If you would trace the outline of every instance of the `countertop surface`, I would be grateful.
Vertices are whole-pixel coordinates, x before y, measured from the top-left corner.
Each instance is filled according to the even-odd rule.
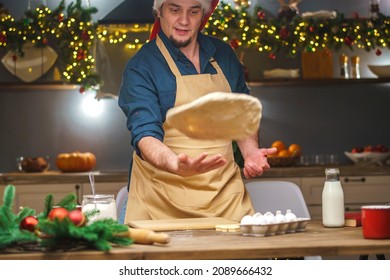
[[[281,258],[299,256],[337,256],[350,255],[352,260],[357,255],[384,254],[390,253],[390,239],[373,240],[362,238],[362,227],[324,228],[319,221],[310,221],[307,228],[304,232],[261,237],[247,237],[238,232],[223,232],[212,230],[187,230],[167,232],[171,238],[170,244],[159,245],[150,245],[134,244],[125,248],[117,247],[106,253],[98,251],[87,250],[60,252],[13,252],[0,254],[0,260],[40,260],[45,259],[56,260],[102,260],[106,259],[113,260],[128,260],[135,259],[142,260],[151,259],[168,260],[191,259],[248,259]]]
[[[267,178],[273,179],[311,177],[323,177],[326,168],[334,167],[339,168],[341,177],[352,176],[383,176],[390,175],[390,166],[367,166],[345,165],[341,165],[337,166],[308,166],[286,167],[273,167],[259,178],[269,179]],[[89,182],[88,172],[72,173],[66,173],[58,171],[45,171],[47,172],[35,173],[16,172],[6,173],[0,173],[0,184],[4,185],[11,184],[31,184],[54,183],[85,183]],[[128,170],[108,170],[106,171],[93,171],[93,173],[97,182],[127,182],[128,178]]]

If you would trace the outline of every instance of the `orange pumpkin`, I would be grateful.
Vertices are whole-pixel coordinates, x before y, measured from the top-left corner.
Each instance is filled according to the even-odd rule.
[[[84,153],[77,151],[76,151],[72,153],[62,153],[57,155],[56,161],[56,165],[58,169],[64,172],[84,172],[91,171],[96,165],[96,158],[94,154],[89,152],[84,152]]]

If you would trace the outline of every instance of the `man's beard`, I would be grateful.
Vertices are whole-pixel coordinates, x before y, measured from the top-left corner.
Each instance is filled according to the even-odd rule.
[[[188,46],[191,42],[191,38],[187,39],[189,40],[178,42],[180,41],[175,40],[172,35],[171,37],[170,35],[170,38],[169,38],[172,44],[177,48],[182,48]]]

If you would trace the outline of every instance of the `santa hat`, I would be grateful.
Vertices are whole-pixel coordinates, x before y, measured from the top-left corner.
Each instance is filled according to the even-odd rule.
[[[219,0],[211,0],[210,8],[208,12],[206,13],[200,26],[199,28],[200,32],[204,27],[217,6],[219,2]],[[154,39],[157,35],[161,28],[160,22],[159,19],[156,18],[150,35],[149,40],[150,40]]]

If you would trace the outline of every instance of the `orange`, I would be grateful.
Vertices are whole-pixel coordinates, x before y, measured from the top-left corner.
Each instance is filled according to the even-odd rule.
[[[284,149],[280,151],[279,150],[278,155],[280,157],[290,157],[293,155],[286,149]]]
[[[286,149],[286,147],[284,143],[280,140],[276,140],[278,141],[274,141],[271,146],[271,147],[276,148],[277,148],[277,152],[279,152]]]
[[[292,144],[288,147],[288,151],[294,156],[300,156],[302,153],[302,149],[300,145],[296,144]]]

